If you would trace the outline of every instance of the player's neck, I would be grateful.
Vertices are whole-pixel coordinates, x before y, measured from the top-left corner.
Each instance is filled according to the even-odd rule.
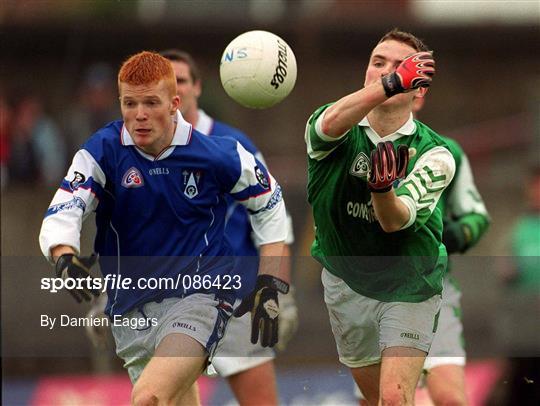
[[[183,113],[182,114],[184,119],[189,123],[195,128],[197,125],[199,118],[199,112],[198,107],[194,107]]]
[[[386,108],[375,108],[367,116],[371,127],[381,138],[394,133],[406,123],[410,116],[411,112],[409,108],[394,109]]]
[[[144,152],[154,157],[157,157],[163,153],[167,149],[171,146],[177,126],[177,122],[174,122],[171,130],[169,130],[165,136],[159,139],[154,143],[147,146],[137,145],[138,148]]]

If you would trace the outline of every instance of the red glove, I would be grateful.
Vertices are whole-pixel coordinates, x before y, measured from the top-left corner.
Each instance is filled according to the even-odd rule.
[[[429,87],[435,72],[435,62],[431,52],[418,52],[404,59],[395,71],[382,77],[382,82],[387,98],[397,94],[407,92],[422,87]]]
[[[397,154],[391,141],[386,141],[378,144],[375,150],[371,151],[371,169],[369,174],[368,185],[370,191],[374,193],[381,193],[388,192],[392,187],[395,180],[405,177],[409,160],[408,147],[405,145],[400,145],[397,149]]]

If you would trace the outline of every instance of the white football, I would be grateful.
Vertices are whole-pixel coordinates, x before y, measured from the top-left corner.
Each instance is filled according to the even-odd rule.
[[[222,56],[220,64],[220,76],[222,84],[227,94],[241,105],[251,108],[268,108],[278,103],[288,96],[295,84],[297,73],[296,60],[292,50],[283,39],[270,32],[257,30],[244,33],[235,38],[226,48]]]

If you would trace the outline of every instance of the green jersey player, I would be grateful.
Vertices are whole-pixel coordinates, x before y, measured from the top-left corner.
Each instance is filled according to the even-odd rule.
[[[456,280],[447,271],[443,283],[443,295],[438,327],[424,365],[427,388],[435,405],[466,405],[464,365],[466,360],[463,336],[463,327],[461,319],[461,292]],[[489,226],[490,220],[487,210],[474,182],[473,176],[468,158],[461,147],[455,140],[443,136],[456,164],[455,175],[451,183],[443,192],[438,204],[443,216],[444,227],[443,232],[443,241],[448,254],[463,253],[475,245],[484,234]],[[425,98],[415,98],[413,106],[413,112],[418,112],[423,106]],[[365,399],[356,386],[355,393],[359,399]],[[450,271],[451,266],[449,261],[448,267]],[[361,401],[361,405],[366,404]]]
[[[454,176],[455,162],[444,139],[424,124],[412,118],[413,99],[424,96],[435,72],[433,57],[424,44],[412,34],[394,30],[384,36],[371,53],[363,88],[315,111],[308,121],[306,132],[308,155],[308,200],[312,206],[316,229],[312,254],[324,267],[322,277],[330,320],[341,362],[348,366],[369,403],[412,404],[416,385],[433,338],[441,302],[442,283],[447,261],[445,248],[442,242],[443,219],[437,204],[442,193]]]
[[[463,335],[463,326],[461,320],[460,290],[456,280],[447,272],[444,281],[443,299],[439,321],[439,325],[424,367],[427,371],[426,379],[427,387],[434,404],[439,405],[449,404],[466,405],[465,378],[464,372],[465,358]],[[439,203],[444,219],[443,243],[445,244],[448,254],[463,253],[476,244],[488,228],[490,219],[482,199],[475,186],[468,158],[456,141],[446,138],[447,144],[456,162],[456,175],[448,188],[444,191]]]

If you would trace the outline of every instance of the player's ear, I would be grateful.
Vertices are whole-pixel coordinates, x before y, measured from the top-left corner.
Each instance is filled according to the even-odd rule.
[[[200,97],[202,90],[202,85],[201,80],[196,80],[194,84],[195,95],[198,99]]]
[[[417,92],[418,93],[414,96],[420,98],[424,98],[427,93],[429,89],[428,87],[420,87]]]
[[[176,112],[178,109],[180,105],[180,99],[178,95],[175,95],[172,100],[171,103],[171,109],[170,114],[172,115],[176,114]]]
[[[412,111],[415,116],[423,107],[425,102],[425,98],[424,97],[427,92],[427,88],[421,88],[417,90],[417,94],[413,97],[412,106]]]

